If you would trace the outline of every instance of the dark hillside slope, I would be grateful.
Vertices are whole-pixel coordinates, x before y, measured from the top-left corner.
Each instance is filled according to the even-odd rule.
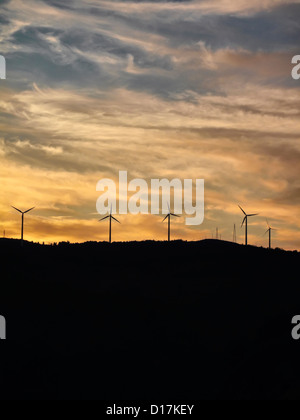
[[[300,314],[300,280],[297,275],[300,264],[300,253],[248,247],[217,241],[158,243],[154,242],[105,244],[90,243],[74,245],[44,246],[26,243],[22,250],[18,241],[0,240],[1,264],[0,297],[0,314],[5,316],[7,321],[7,341],[0,341],[2,398],[45,398],[98,399],[191,400],[223,398],[300,398],[300,369],[299,365],[300,343],[291,339],[292,316]]]

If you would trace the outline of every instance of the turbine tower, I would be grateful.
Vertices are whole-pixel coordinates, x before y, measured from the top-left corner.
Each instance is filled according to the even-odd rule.
[[[236,229],[236,225],[234,224],[233,238],[233,242],[236,243],[237,243],[237,238]]]
[[[251,217],[258,216],[258,214],[246,214],[246,213],[242,208],[241,206],[237,206],[240,208],[244,215],[245,216],[242,223],[241,228],[245,223],[245,244],[247,247],[248,243],[248,217]]]
[[[21,232],[21,243],[23,247],[24,233],[24,215],[30,212],[36,208],[34,207],[26,211],[24,211],[24,212],[13,206],[11,207],[17,211],[17,212],[21,213],[22,217]]]
[[[266,220],[268,228],[268,230],[264,233],[267,234],[268,232],[269,236],[269,249],[272,249],[272,231],[274,231],[278,230],[271,227],[270,226],[268,220]]]
[[[116,218],[112,216],[112,210],[111,210],[109,215],[99,220],[99,221],[103,221],[107,219],[109,219],[109,242],[111,245],[112,241],[112,220],[113,220],[118,223],[121,224]]]
[[[168,214],[163,220],[163,222],[168,219],[168,242],[172,241],[171,240],[171,218],[172,216],[174,217],[178,217],[176,218],[181,217],[175,214],[171,213],[169,203],[168,206],[169,212]]]

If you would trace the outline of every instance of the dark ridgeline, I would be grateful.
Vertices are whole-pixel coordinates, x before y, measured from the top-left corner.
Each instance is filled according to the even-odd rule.
[[[108,243],[90,243],[74,245],[66,243],[55,246],[43,246],[25,242],[22,250],[19,241],[0,239],[1,263],[0,310],[7,320],[7,341],[0,344],[1,356],[1,398],[55,398],[117,400],[126,399],[198,401],[204,399],[255,398],[292,398],[300,396],[299,343],[291,339],[292,317],[299,313],[300,282],[296,275],[300,261],[300,253],[241,246],[226,242],[209,240],[195,243],[180,242]]]

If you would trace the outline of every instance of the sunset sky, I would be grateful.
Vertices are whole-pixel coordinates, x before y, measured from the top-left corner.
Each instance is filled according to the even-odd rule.
[[[178,0],[170,1],[68,0],[0,0],[0,53],[7,59],[7,80],[0,80],[0,237],[5,229],[7,237],[19,238],[20,234],[20,217],[9,205],[25,209],[36,206],[36,210],[26,217],[25,239],[43,242],[107,240],[107,223],[98,223],[99,216],[96,212],[97,182],[104,177],[117,180],[119,171],[128,171],[129,179],[176,178],[205,179],[205,223],[198,227],[185,226],[184,217],[173,222],[173,238],[187,240],[209,239],[218,227],[223,239],[231,240],[235,222],[239,242],[243,242],[242,215],[237,205],[241,205],[250,213],[261,213],[258,218],[251,220],[249,239],[250,244],[268,246],[266,218],[278,230],[274,236],[274,246],[290,249],[300,249],[300,82],[291,79],[292,56],[300,54],[300,0]],[[161,223],[161,216],[127,216],[118,217],[122,224],[114,226],[113,240],[167,239],[167,226]]]

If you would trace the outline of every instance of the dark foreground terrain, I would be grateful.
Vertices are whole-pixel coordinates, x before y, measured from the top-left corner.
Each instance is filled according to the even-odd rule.
[[[218,241],[160,243],[96,244],[45,246],[26,244],[22,250],[18,241],[0,240],[1,264],[0,297],[0,314],[5,316],[7,321],[7,341],[0,341],[0,375],[1,399],[57,399],[142,400],[183,401],[207,399],[288,399],[300,397],[300,341],[293,341],[291,336],[293,315],[300,315],[300,254],[246,247]]]

